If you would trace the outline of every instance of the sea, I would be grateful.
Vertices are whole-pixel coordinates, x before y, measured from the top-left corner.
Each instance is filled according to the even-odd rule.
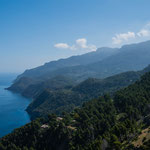
[[[10,86],[17,75],[15,74],[0,74],[0,138],[10,133],[15,129],[20,127],[30,122],[30,118],[28,114],[25,110],[30,103],[31,101],[31,99],[28,99],[24,97],[19,94],[14,93],[10,91],[4,89]]]

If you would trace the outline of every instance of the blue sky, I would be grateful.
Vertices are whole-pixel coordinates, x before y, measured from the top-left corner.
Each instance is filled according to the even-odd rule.
[[[21,72],[27,69],[41,65],[49,61],[68,57],[72,55],[77,55],[92,51],[99,47],[105,46],[116,47],[120,47],[121,45],[135,42],[139,42],[150,39],[150,0],[0,0],[0,72]]]

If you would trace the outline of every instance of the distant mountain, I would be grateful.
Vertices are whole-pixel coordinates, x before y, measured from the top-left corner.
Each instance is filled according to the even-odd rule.
[[[84,102],[94,98],[98,98],[100,96],[106,94],[104,93],[109,93],[111,94],[123,87],[125,87],[133,83],[139,79],[140,79],[141,74],[142,75],[146,72],[150,71],[150,66],[148,66],[148,67],[141,71],[134,72],[134,71],[127,72],[112,76],[104,79],[100,79],[90,78],[86,80],[71,88],[62,88],[58,90],[46,89],[37,96],[32,103],[28,106],[27,111],[30,115],[32,120],[33,119],[34,119],[41,116],[45,116],[50,113],[55,113],[60,115],[63,111],[70,112],[74,108],[82,105]]]
[[[56,77],[57,76],[64,76],[70,78],[78,83],[90,77],[95,78],[102,78],[100,79],[107,77],[123,72],[130,71],[134,71],[141,70],[145,67],[150,64],[150,41],[146,41],[148,42],[144,42],[136,44],[126,45],[119,49],[105,48],[101,48],[99,49],[95,52],[88,53],[80,56],[74,56],[66,59],[62,59],[57,61],[53,61],[45,64],[45,65],[29,70],[27,70],[22,74],[18,76],[13,85],[9,88],[8,89],[13,91],[16,92],[20,91],[21,93],[26,90],[26,92],[29,85],[30,87],[35,84],[39,84],[39,83]],[[30,84],[26,80],[30,80]]]
[[[114,55],[111,56],[100,61],[86,65],[83,66],[83,65],[71,67],[64,68],[54,71],[51,75],[51,76],[59,74],[62,74],[67,76],[71,76],[77,78],[78,80],[82,80],[87,78],[90,77],[102,78],[117,74],[122,72],[129,71],[135,71],[143,69],[145,67],[150,64],[150,41],[146,41],[148,42],[144,42],[136,44],[126,45],[119,49],[119,52]]]
[[[85,65],[90,64],[95,62],[104,60],[104,59],[117,53],[118,53],[118,49],[116,48],[110,48],[105,47],[101,48],[97,49],[98,50],[94,52],[90,52],[82,55],[77,56],[73,56],[66,59],[61,59],[57,61],[52,61],[47,63],[42,66],[33,69],[27,70],[23,73],[24,74],[19,75],[17,79],[20,79],[22,77],[39,78],[45,78],[46,74],[50,74],[52,72],[61,68],[76,66]]]

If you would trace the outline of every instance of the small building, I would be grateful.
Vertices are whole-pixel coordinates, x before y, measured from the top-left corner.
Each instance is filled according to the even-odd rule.
[[[60,117],[58,117],[57,116],[56,121],[62,121],[64,119]]]
[[[43,129],[50,127],[48,125],[44,124],[40,127],[43,128],[45,128]]]

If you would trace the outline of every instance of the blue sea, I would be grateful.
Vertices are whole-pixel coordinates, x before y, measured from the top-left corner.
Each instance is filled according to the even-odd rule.
[[[9,87],[14,79],[15,79],[16,75],[14,74],[0,74],[0,137],[1,137],[10,133],[16,128],[20,127],[30,122],[30,120],[29,116],[25,110],[27,106],[28,106],[31,101],[31,100],[21,96],[21,95],[13,93],[7,90],[4,89],[8,87]]]

